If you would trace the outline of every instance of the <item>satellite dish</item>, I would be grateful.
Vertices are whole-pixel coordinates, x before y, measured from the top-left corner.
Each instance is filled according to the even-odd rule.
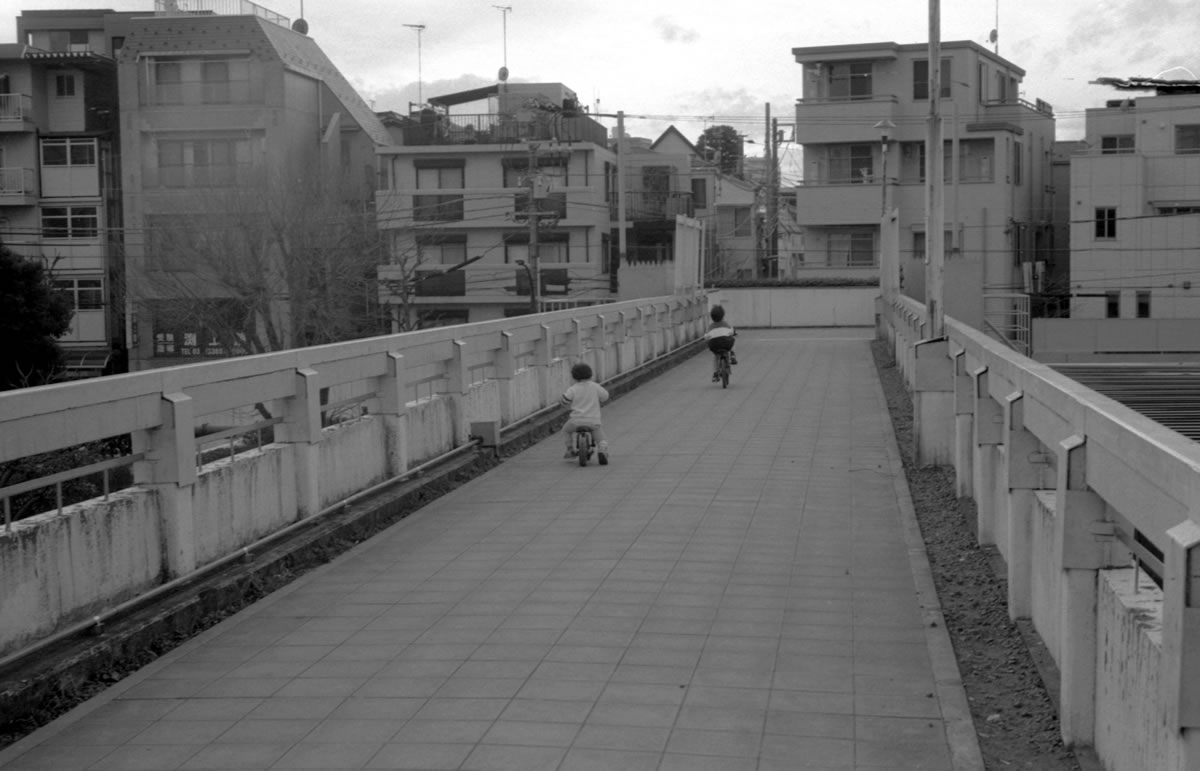
[[[498,79],[502,82],[506,82],[509,76],[509,71],[506,66],[502,66],[499,70],[498,75]]]
[[[991,29],[989,36],[989,42],[996,43],[998,39],[998,31],[995,29]]]
[[[292,27],[293,30],[303,35],[307,35],[309,28],[307,21],[302,18],[298,18],[293,22]]]

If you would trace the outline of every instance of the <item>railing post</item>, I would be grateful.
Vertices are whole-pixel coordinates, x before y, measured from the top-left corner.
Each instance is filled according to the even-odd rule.
[[[451,404],[451,414],[453,430],[453,446],[457,447],[469,440],[469,425],[466,415],[466,395],[469,385],[465,354],[466,343],[460,340],[452,340],[451,345],[451,357],[445,364],[447,372],[448,394]]]
[[[1032,610],[1032,530],[1034,491],[1048,487],[1042,481],[1042,473],[1049,465],[1046,454],[1036,437],[1024,427],[1023,417],[1024,411],[1022,392],[1014,392],[1005,398],[1004,488],[1007,493],[1007,521],[1006,552],[1009,616],[1013,619],[1030,617]]]
[[[634,339],[634,366],[641,366],[647,361],[646,348],[647,344],[646,337],[646,330],[645,309],[640,306],[637,310],[637,316],[633,319],[632,326],[632,335]]]
[[[535,342],[535,355],[534,359],[537,375],[540,408],[546,408],[556,401],[558,395],[551,393],[550,374],[550,369],[553,356],[553,339],[552,332],[549,326],[545,324],[540,324],[541,337]]]
[[[643,316],[644,330],[644,346],[642,364],[655,359],[659,354],[660,328],[657,305],[652,304],[648,313]]]
[[[404,357],[400,352],[387,352],[386,373],[381,380],[381,412],[385,428],[385,449],[388,473],[394,476],[402,474],[408,469],[409,460],[408,433],[408,416],[404,362]]]
[[[607,318],[602,314],[597,314],[596,321],[591,338],[592,347],[595,353],[594,357],[595,363],[595,382],[603,382],[609,378],[608,355],[608,338],[606,328]]]
[[[975,476],[974,483],[977,514],[977,540],[980,545],[991,545],[996,543],[996,515],[998,495],[997,484],[998,472],[1001,461],[998,446],[1003,443],[1003,411],[999,405],[990,395],[988,384],[988,371],[985,366],[972,372],[974,383],[974,414],[973,422],[975,454]]]
[[[616,374],[623,374],[631,369],[625,349],[628,338],[629,319],[626,311],[618,311],[618,321],[613,337],[615,352],[615,360]]]
[[[319,373],[313,368],[300,368],[295,371],[295,388],[293,397],[285,401],[284,421],[279,427],[280,441],[292,445],[295,459],[297,506],[299,518],[311,516],[320,511],[320,445],[322,434],[320,411],[320,394]]]
[[[954,394],[953,366],[948,353],[948,341],[944,338],[919,341],[916,347],[916,369],[913,392],[913,423],[914,459],[917,466],[947,465],[953,462]]]
[[[495,365],[500,407],[500,422],[502,426],[508,425],[513,421],[512,380],[515,375],[515,362],[512,350],[512,334],[507,331],[500,332],[501,344],[495,355]]]
[[[567,354],[569,359],[574,363],[580,361],[583,355],[583,342],[582,323],[580,319],[576,318],[571,318],[571,331],[569,334],[567,344]]]
[[[145,460],[134,465],[134,481],[155,491],[160,502],[159,518],[163,536],[167,572],[172,577],[188,575],[197,568],[194,498],[194,488],[197,477],[194,409],[191,397],[181,391],[163,392],[160,403],[161,421],[157,429],[133,433],[133,452],[145,453]]]
[[[1181,768],[1200,768],[1200,521],[1200,482],[1194,482],[1191,494],[1190,518],[1168,530],[1164,560],[1163,609],[1163,686],[1167,711],[1166,730],[1179,730],[1182,756]]]
[[[1057,483],[1055,497],[1055,552],[1060,562],[1062,577],[1059,609],[1061,621],[1060,647],[1057,656],[1060,672],[1061,715],[1060,720],[1062,737],[1067,746],[1092,746],[1095,738],[1098,571],[1111,565],[1112,524],[1104,522],[1105,504],[1099,496],[1087,489],[1085,438],[1075,435],[1061,442],[1057,451]]]
[[[955,452],[954,464],[956,497],[972,497],[973,467],[973,430],[972,423],[974,415],[974,384],[970,375],[966,370],[966,351],[959,351],[953,355],[954,378]]]

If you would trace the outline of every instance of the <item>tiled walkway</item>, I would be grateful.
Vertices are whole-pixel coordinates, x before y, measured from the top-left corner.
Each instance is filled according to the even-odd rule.
[[[697,357],[611,404],[604,417],[613,443],[611,465],[583,468],[562,459],[559,441],[546,441],[446,496],[371,541],[224,622],[0,755],[4,771],[98,769],[386,769],[748,771],[862,769],[983,769],[956,670],[937,609],[865,330],[777,330],[741,334],[733,382],[727,391],[710,382],[707,355]]]

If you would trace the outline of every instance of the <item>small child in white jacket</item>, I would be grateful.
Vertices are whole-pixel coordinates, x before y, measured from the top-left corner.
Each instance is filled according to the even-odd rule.
[[[572,377],[576,382],[562,394],[560,401],[563,405],[571,408],[570,416],[563,428],[566,450],[565,458],[574,458],[574,431],[581,426],[590,426],[597,446],[599,464],[608,465],[608,444],[601,423],[601,404],[609,399],[608,391],[592,380],[593,372],[587,363],[578,363],[573,366],[571,372]]]

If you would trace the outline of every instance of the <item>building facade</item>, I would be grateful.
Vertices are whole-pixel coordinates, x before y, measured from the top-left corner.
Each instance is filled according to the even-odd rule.
[[[929,111],[928,45],[883,43],[793,48],[794,60],[803,67],[803,95],[796,104],[796,142],[803,147],[804,179],[796,191],[796,217],[804,232],[804,266],[824,268],[842,275],[878,275],[883,210],[898,210],[898,271],[902,292],[924,301],[925,223],[925,141]],[[984,324],[986,298],[1022,295],[1035,289],[1038,268],[1052,244],[1050,167],[1055,125],[1051,106],[1039,100],[1028,101],[1021,96],[1022,69],[971,41],[941,43],[940,113],[943,119],[945,202],[945,312],[976,326]],[[1008,316],[1013,300],[1003,299],[1001,315]]]
[[[1129,93],[1129,97],[1111,100],[1104,107],[1086,110],[1085,147],[1070,157],[1071,200],[1070,317],[1074,319],[1200,319],[1200,82],[1161,84],[1151,82],[1108,81]]]
[[[44,261],[57,288],[68,297],[73,313],[70,330],[58,341],[63,352],[63,378],[87,377],[123,370],[123,346],[120,281],[121,234],[116,72],[103,12],[27,11],[17,18],[17,43],[0,45],[0,240],[17,254]]]
[[[347,279],[344,257],[325,250],[312,228],[317,220],[341,223],[361,216],[363,229],[374,229],[370,201],[377,183],[374,148],[391,142],[385,127],[308,34],[303,21],[289,27],[288,19],[258,6],[252,15],[242,3],[238,16],[207,12],[165,10],[128,20],[118,61],[123,168],[122,179],[127,254],[128,324],[132,366],[138,369],[179,363],[181,359],[211,358],[273,350],[382,331],[358,320],[329,317],[337,298],[322,296],[351,283],[354,295],[346,314],[370,314],[375,255]]]

